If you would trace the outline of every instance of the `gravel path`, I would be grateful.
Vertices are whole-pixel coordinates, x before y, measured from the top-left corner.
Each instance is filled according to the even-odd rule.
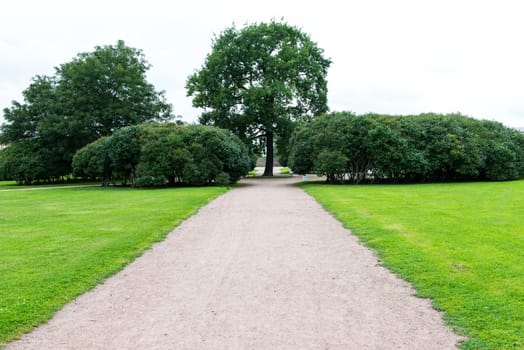
[[[232,190],[212,202],[176,229],[163,242],[159,243],[118,274],[63,308],[52,320],[6,348],[14,349],[453,349],[460,338],[444,326],[439,313],[432,309],[428,300],[414,297],[411,287],[380,266],[376,257],[304,192],[290,184],[300,179],[296,177],[289,179],[244,179],[245,186]]]

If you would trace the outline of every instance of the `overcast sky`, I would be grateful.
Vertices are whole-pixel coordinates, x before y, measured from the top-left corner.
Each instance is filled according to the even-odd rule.
[[[80,52],[92,51],[95,45],[115,44],[121,38],[129,46],[141,49],[152,66],[147,78],[159,90],[165,90],[167,99],[173,106],[175,115],[182,115],[185,121],[196,121],[200,111],[192,107],[184,86],[188,75],[201,66],[210,50],[212,37],[234,23],[239,27],[246,23],[263,22],[283,18],[287,22],[300,28],[310,36],[333,62],[328,74],[329,106],[332,111],[349,110],[358,113],[418,114],[424,112],[458,112],[481,119],[497,120],[509,126],[524,127],[524,5],[519,1],[494,0],[490,1],[441,0],[437,1],[345,1],[275,0],[251,1],[246,0],[136,1],[98,1],[17,0],[3,2],[0,11],[0,108],[9,107],[12,100],[22,101],[22,93],[34,75],[52,75],[56,66],[69,61]]]

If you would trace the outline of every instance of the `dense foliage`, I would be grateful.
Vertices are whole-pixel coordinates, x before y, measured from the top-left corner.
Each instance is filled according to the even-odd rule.
[[[30,183],[39,180],[51,181],[70,174],[72,157],[78,149],[103,136],[109,135],[118,128],[153,120],[167,120],[171,114],[171,106],[165,102],[162,92],[156,92],[153,86],[146,81],[146,73],[150,66],[140,50],[127,47],[122,40],[115,46],[96,47],[94,51],[80,54],[70,62],[63,64],[57,68],[55,76],[36,76],[28,88],[23,92],[24,103],[14,102],[11,108],[4,109],[5,124],[0,127],[0,144],[9,145],[5,155],[4,170],[7,176],[19,182]]]
[[[296,173],[305,173],[314,172],[327,176],[327,181],[331,183],[374,181],[401,182],[474,180],[511,180],[524,176],[524,135],[497,122],[477,120],[457,114],[444,115],[430,114],[398,117],[372,114],[358,116],[348,112],[340,112],[322,116],[302,125],[295,130],[291,139],[290,164]]]
[[[6,174],[5,173],[5,165],[4,167],[5,159],[5,151],[1,149],[0,150],[0,181],[6,180],[7,178]]]
[[[227,29],[214,40],[211,53],[207,57],[201,69],[189,77],[186,85],[188,96],[193,96],[193,106],[206,109],[199,120],[203,124],[213,125],[231,130],[255,151],[266,149],[266,168],[264,175],[271,176],[273,172],[273,145],[275,141],[282,159],[287,159],[287,147],[294,121],[305,119],[327,112],[327,85],[326,78],[330,60],[323,57],[323,52],[307,35],[297,28],[283,23],[272,22],[249,25],[240,30],[233,27]]]
[[[166,124],[143,124],[138,126],[130,126],[119,130],[109,137],[102,137],[79,150],[73,158],[73,168],[77,176],[102,179],[102,184],[107,185],[111,182],[121,181],[139,187],[183,184],[188,185],[204,185],[213,183],[224,185],[237,181],[254,167],[254,158],[250,156],[246,147],[238,137],[229,131],[210,126]]]

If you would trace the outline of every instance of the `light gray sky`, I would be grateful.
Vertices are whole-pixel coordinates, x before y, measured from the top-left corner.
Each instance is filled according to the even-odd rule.
[[[333,62],[328,74],[329,106],[332,111],[348,110],[358,113],[418,114],[424,112],[458,112],[482,119],[498,120],[508,126],[524,126],[524,2],[508,0],[478,1],[461,0],[415,1],[400,0],[354,1],[266,0],[257,2],[244,0],[138,1],[92,0],[88,1],[34,0],[3,1],[0,11],[0,108],[9,107],[12,100],[22,101],[21,92],[28,86],[33,75],[54,75],[54,67],[69,61],[80,52],[92,51],[95,45],[115,44],[121,38],[128,45],[143,50],[147,59],[153,66],[147,78],[159,90],[165,90],[167,99],[173,105],[175,114],[182,115],[185,121],[196,121],[200,111],[193,108],[184,88],[187,77],[202,65],[211,47],[211,38],[233,23],[240,27],[244,24],[283,18],[287,22],[300,28],[310,36]]]

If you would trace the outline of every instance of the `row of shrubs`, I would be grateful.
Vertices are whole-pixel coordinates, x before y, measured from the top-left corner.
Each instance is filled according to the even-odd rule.
[[[290,141],[289,164],[295,173],[316,173],[326,176],[329,183],[453,181],[460,180],[510,180],[524,177],[524,135],[497,122],[482,121],[456,114],[441,115],[427,114],[400,117],[372,114],[358,116],[348,111],[321,116],[296,127]],[[139,187],[169,184],[202,185],[213,183],[224,184],[237,181],[254,167],[255,159],[244,144],[231,132],[216,128],[196,125],[184,126],[166,123],[132,126],[117,130],[111,137],[104,137],[79,150],[73,159],[74,176],[102,179],[102,183],[119,182]],[[16,155],[16,144],[0,151],[0,179],[14,179],[22,183],[45,178],[37,176],[47,164],[34,157],[8,157],[12,153]],[[25,153],[33,155],[39,152]]]
[[[238,137],[229,131],[209,126],[166,124],[146,124],[126,127],[118,130],[111,136],[101,138],[79,150],[73,158],[73,171],[76,176],[102,179],[103,186],[117,181],[136,187],[142,187],[167,185],[200,185],[213,184],[226,185],[237,181],[254,167],[255,159]]]
[[[313,172],[327,176],[327,181],[331,183],[452,181],[463,180],[510,180],[524,177],[524,135],[518,131],[508,128],[497,122],[489,121],[482,121],[456,114],[441,115],[427,114],[400,117],[374,114],[358,115],[348,112],[338,112],[316,118],[297,127],[294,132],[290,141],[289,163],[294,172],[303,174]]]

